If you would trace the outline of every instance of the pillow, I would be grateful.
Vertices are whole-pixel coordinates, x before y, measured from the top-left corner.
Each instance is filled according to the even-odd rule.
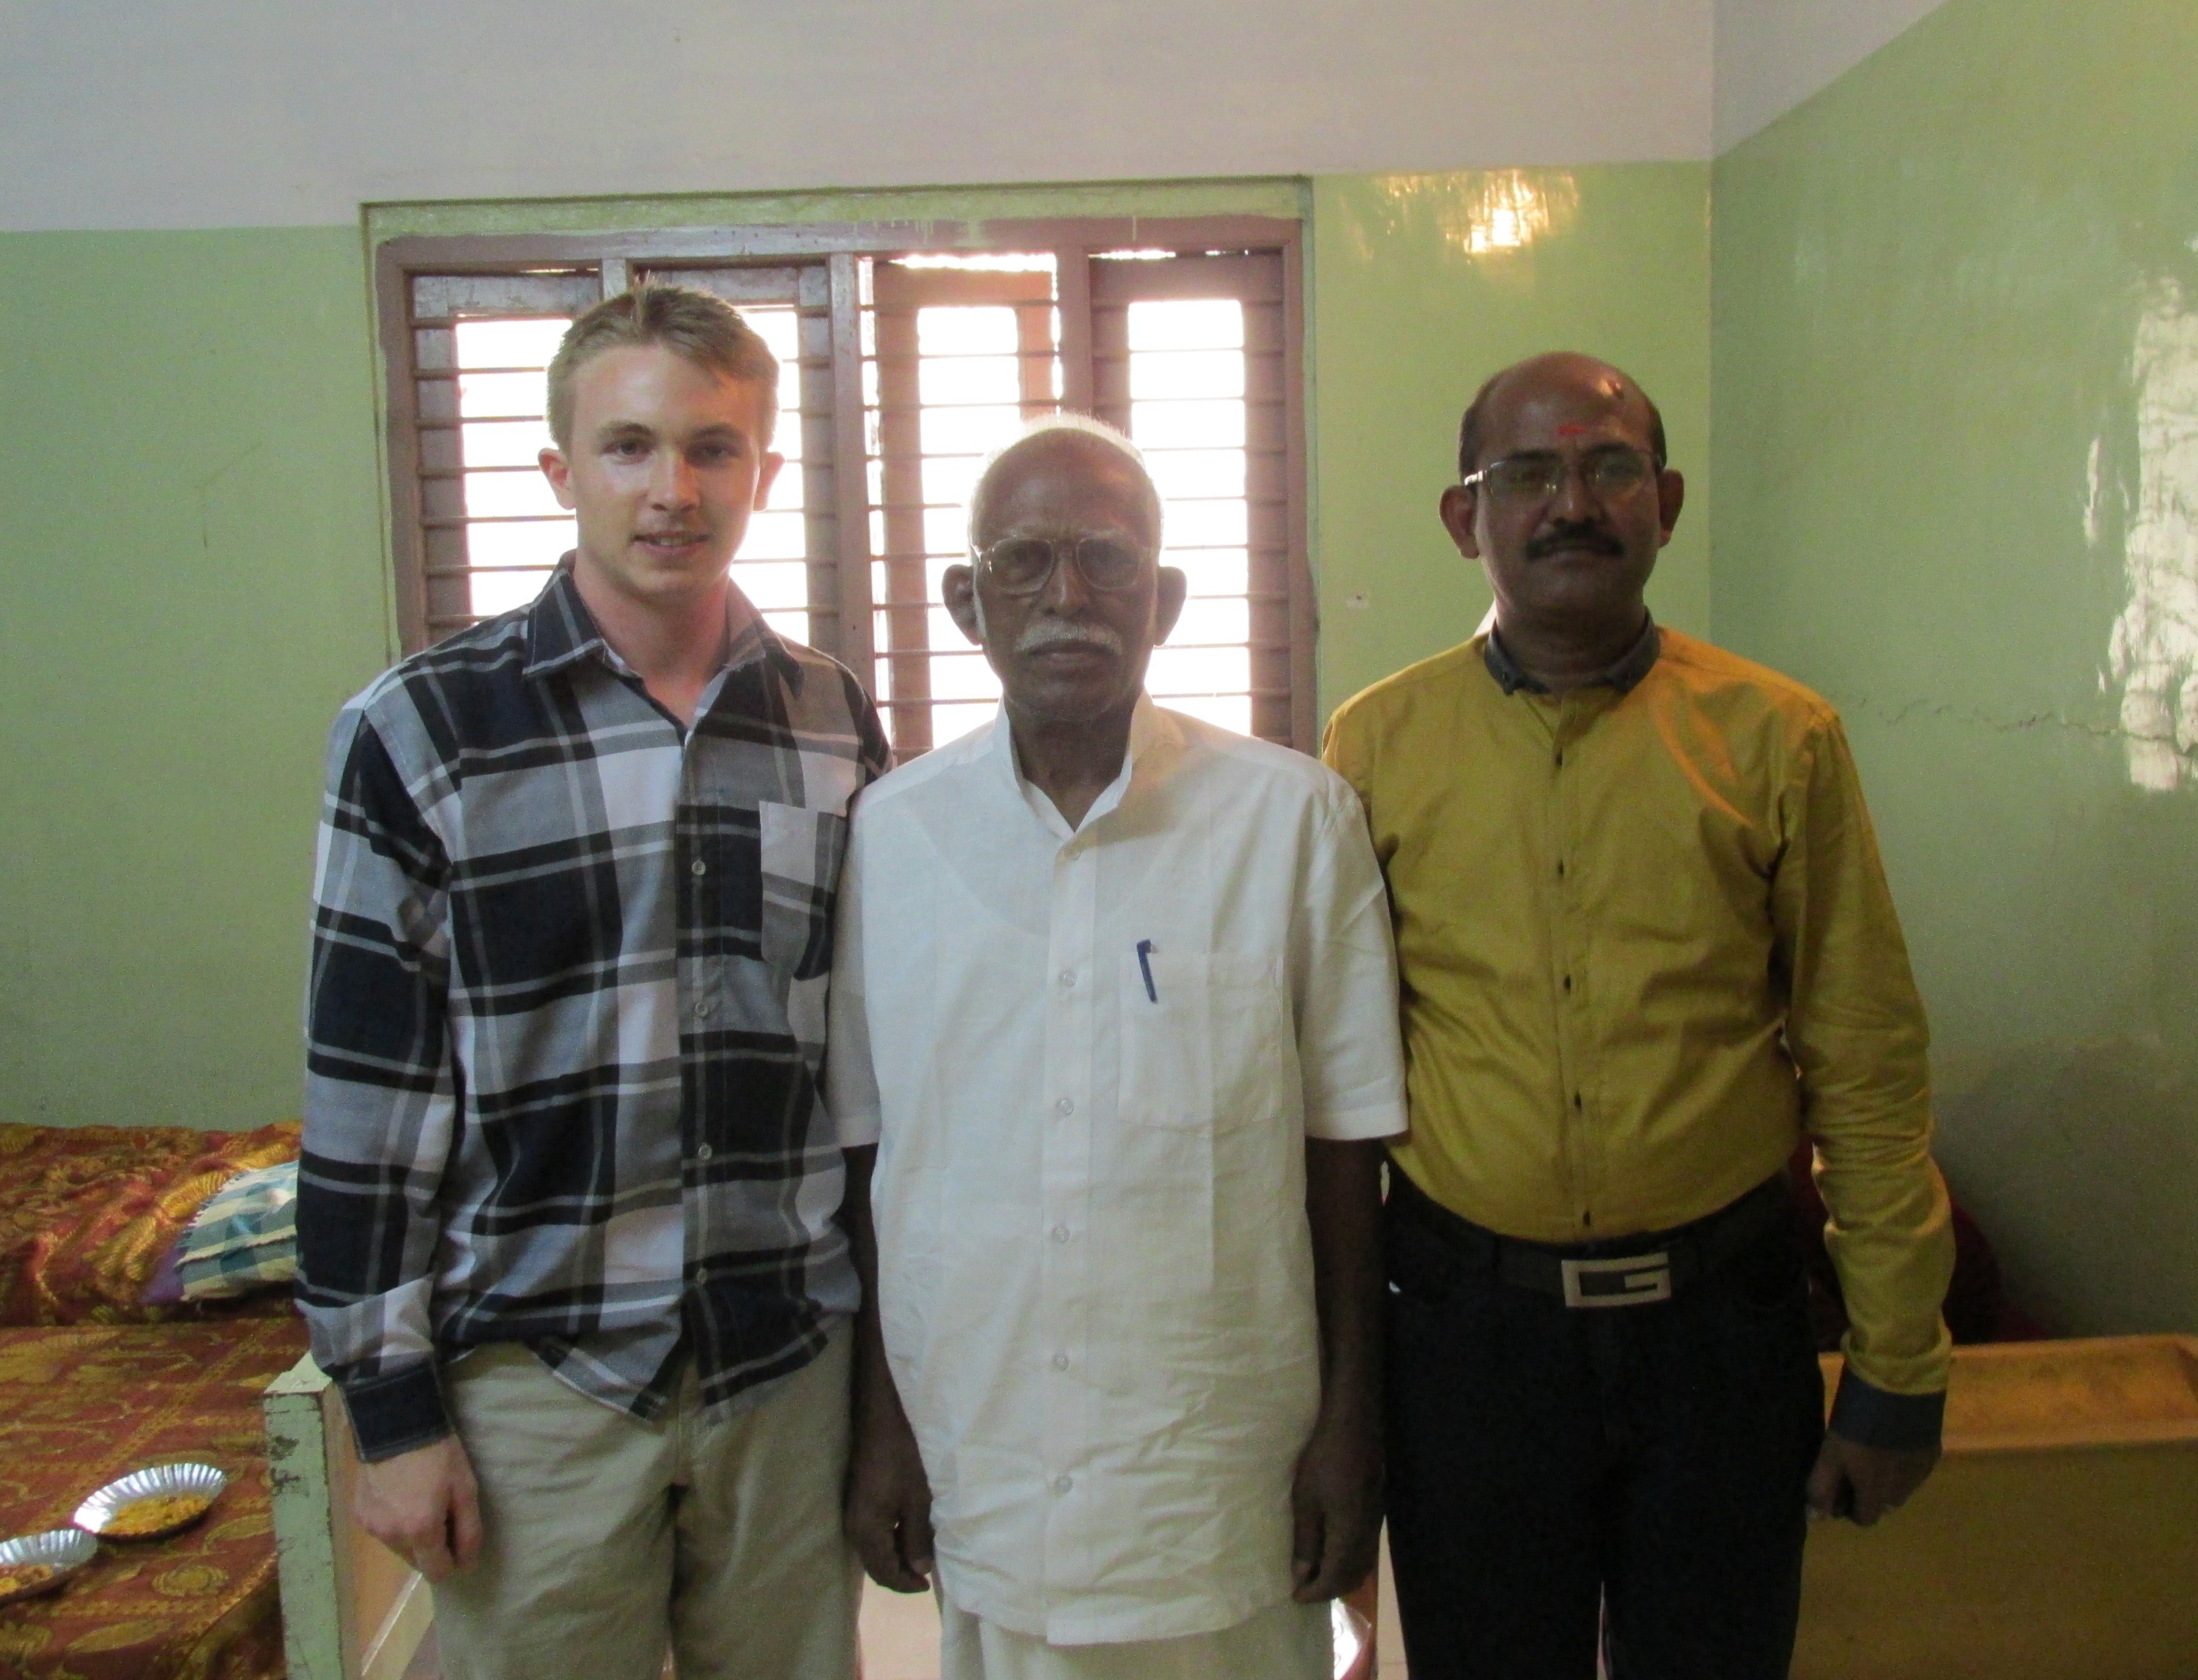
[[[300,1127],[294,1120],[246,1131],[208,1132],[178,1127],[110,1126],[39,1126],[0,1122],[0,1327],[149,1322],[212,1311],[288,1312],[288,1303],[263,1297],[206,1309],[142,1304],[147,1281],[206,1200],[236,1173],[297,1157]]]
[[[197,1215],[177,1246],[177,1270],[183,1301],[199,1301],[231,1298],[272,1286],[287,1286],[296,1274],[295,1207],[298,1163],[291,1161],[238,1174],[225,1183]]]

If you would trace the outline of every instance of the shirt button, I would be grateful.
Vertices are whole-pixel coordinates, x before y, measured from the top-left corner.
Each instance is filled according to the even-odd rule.
[[[1064,1495],[1072,1490],[1073,1479],[1065,1474],[1055,1477],[1051,1485],[1053,1491],[1058,1495]]]
[[[1058,1113],[1064,1117],[1073,1114],[1075,1106],[1072,1099],[1063,1096],[1055,1105]]]
[[[1072,1362],[1069,1355],[1065,1352],[1057,1352],[1052,1356],[1051,1363],[1054,1369],[1061,1371],[1067,1370]]]
[[[1562,985],[1565,991],[1569,994],[1573,989],[1573,978],[1568,974],[1563,977]]]
[[[707,866],[705,861],[698,858],[693,861],[690,865],[690,872],[694,876],[700,877],[705,875],[707,871]]]
[[[1057,1243],[1065,1243],[1069,1240],[1071,1233],[1068,1225],[1062,1224],[1054,1226],[1050,1234],[1052,1241]]]
[[[1058,977],[1059,984],[1065,988],[1073,987],[1076,980],[1076,972],[1073,969],[1063,969]]]
[[[1575,1092],[1574,1105],[1576,1111],[1581,1110],[1584,1105],[1581,1094]]]
[[[698,1018],[706,1016],[711,1012],[712,1005],[708,999],[697,999],[694,1005],[694,1013]]]
[[[713,1151],[710,1145],[704,1143],[698,1148],[695,1153],[695,1159],[701,1162],[706,1162],[712,1159]]]
[[[697,1288],[706,1286],[709,1281],[710,1276],[707,1267],[697,1269],[695,1277],[695,1282]]]
[[[1564,753],[1560,750],[1555,754],[1555,762],[1556,766],[1561,768],[1564,761]]]

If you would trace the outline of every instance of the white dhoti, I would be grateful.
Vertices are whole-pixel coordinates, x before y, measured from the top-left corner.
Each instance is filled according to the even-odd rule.
[[[939,1595],[942,1631],[940,1680],[1334,1680],[1330,1606],[1284,1602],[1222,1631],[1171,1638],[1113,1643],[1059,1645],[1003,1627],[955,1607],[942,1590]]]

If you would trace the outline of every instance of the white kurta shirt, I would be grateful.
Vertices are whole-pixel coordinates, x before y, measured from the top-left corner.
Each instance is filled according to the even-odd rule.
[[[846,1143],[880,1142],[873,1191],[887,1352],[932,1485],[939,1567],[955,1604],[1005,1627],[1064,1644],[1165,1638],[1229,1627],[1289,1595],[1292,1476],[1319,1404],[1319,1358],[1305,1186],[1305,1138],[1374,1139],[1405,1127],[1392,938],[1384,889],[1355,794],[1316,760],[1139,701],[1124,770],[1074,831],[1018,770],[1005,718],[887,775],[859,799],[842,885],[830,1011],[827,1100]]]

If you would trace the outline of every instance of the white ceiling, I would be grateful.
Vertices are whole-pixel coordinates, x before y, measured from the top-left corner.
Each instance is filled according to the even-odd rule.
[[[0,229],[198,227],[346,224],[362,201],[1395,171],[1708,157],[1714,135],[1751,131],[1928,9],[1932,0],[137,0],[127,8],[64,0],[0,1]],[[1721,26],[1721,74],[1712,98],[1712,32]]]
[[[1942,4],[1943,0],[1715,0],[1714,148],[1720,154],[1767,126]]]

